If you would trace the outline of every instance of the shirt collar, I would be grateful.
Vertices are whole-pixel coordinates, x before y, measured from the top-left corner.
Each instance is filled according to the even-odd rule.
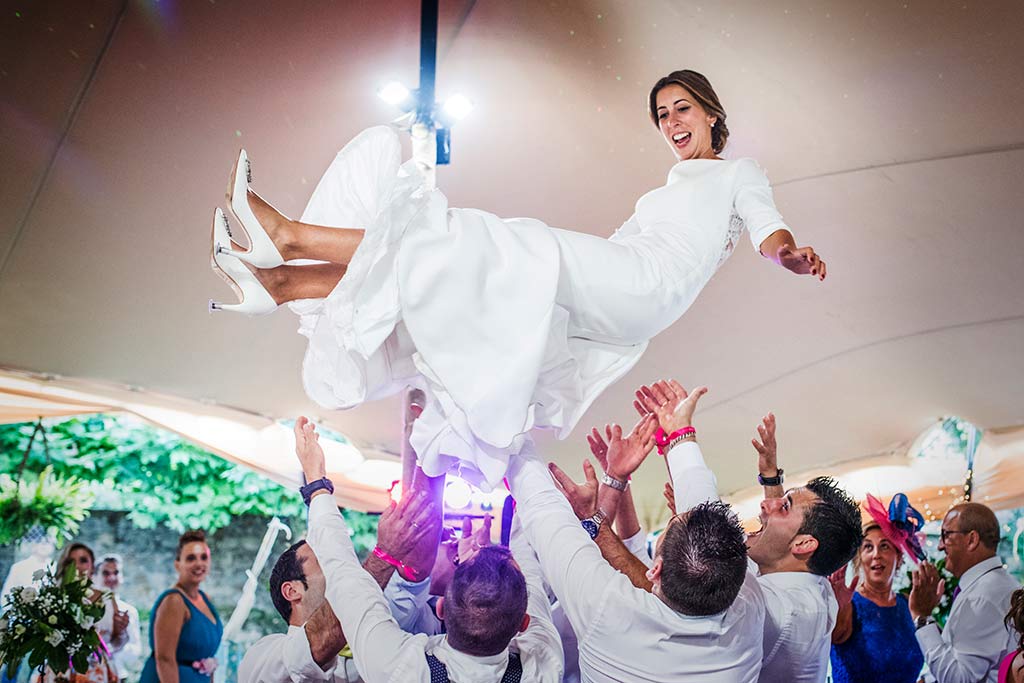
[[[990,571],[1002,566],[1002,559],[997,555],[975,565],[969,569],[961,576],[959,585],[961,592],[966,591],[984,575]]]
[[[487,656],[475,656],[460,652],[451,647],[445,636],[432,652],[448,669],[450,678],[456,680],[463,680],[472,683],[479,681],[493,681],[498,679],[507,667],[509,660],[509,652],[508,647],[498,654]]]

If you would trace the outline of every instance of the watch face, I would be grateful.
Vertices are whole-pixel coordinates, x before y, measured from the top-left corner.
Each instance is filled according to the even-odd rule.
[[[587,532],[592,539],[596,539],[599,531],[599,526],[591,519],[581,520],[581,525]]]

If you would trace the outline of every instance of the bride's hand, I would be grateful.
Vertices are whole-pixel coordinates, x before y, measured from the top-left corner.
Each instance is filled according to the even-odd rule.
[[[795,274],[810,274],[823,281],[827,271],[825,262],[817,255],[812,247],[796,248],[789,244],[784,244],[778,248],[776,256],[778,263]]]

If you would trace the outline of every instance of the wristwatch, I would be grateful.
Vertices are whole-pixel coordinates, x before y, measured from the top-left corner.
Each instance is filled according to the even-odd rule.
[[[587,519],[581,520],[581,524],[592,540],[598,536],[602,523],[604,522],[607,516],[599,507],[593,516]]]
[[[763,486],[780,486],[784,480],[783,476],[784,470],[778,467],[775,477],[765,477],[759,473],[757,477],[758,483]]]
[[[324,477],[305,484],[299,490],[307,507],[310,503],[312,494],[317,491],[324,489],[333,495],[334,491],[334,486],[330,479]]]
[[[936,620],[929,615],[921,615],[915,619],[915,630],[918,630],[928,625],[929,624],[936,623]]]
[[[612,477],[606,473],[601,479],[601,483],[619,491],[625,491],[628,485],[628,480],[624,481],[619,480]]]

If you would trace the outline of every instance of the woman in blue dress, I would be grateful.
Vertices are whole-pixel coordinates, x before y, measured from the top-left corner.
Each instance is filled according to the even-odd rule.
[[[864,538],[861,548],[853,560],[855,572],[853,580],[848,586],[845,580],[846,566],[830,576],[840,608],[832,637],[831,662],[833,683],[875,683],[882,680],[892,683],[914,683],[919,679],[924,660],[915,636],[915,629],[905,597],[893,591],[893,578],[903,563],[905,553],[915,560],[924,558],[916,538],[917,522],[907,522],[908,515],[913,521],[917,513],[907,505],[904,494],[896,494],[888,512],[877,499],[869,495],[865,506],[873,519],[864,526]]]
[[[142,683],[212,683],[216,662],[214,656],[219,646],[223,632],[223,624],[214,606],[199,586],[209,573],[210,551],[203,531],[188,531],[180,537],[175,562],[178,578],[174,586],[161,594],[153,607],[150,628],[150,644],[152,652],[146,662],[140,678]]]

